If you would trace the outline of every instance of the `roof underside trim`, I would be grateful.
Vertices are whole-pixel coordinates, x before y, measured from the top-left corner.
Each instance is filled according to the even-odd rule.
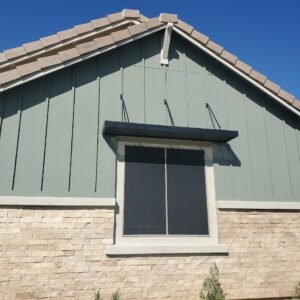
[[[119,136],[136,137],[151,138],[168,139],[179,140],[200,141],[214,143],[225,143],[237,137],[238,137],[238,131],[229,130],[196,128],[184,127],[161,125],[156,125],[133,123],[121,122],[109,121],[105,121],[103,127],[102,134],[110,136]]]

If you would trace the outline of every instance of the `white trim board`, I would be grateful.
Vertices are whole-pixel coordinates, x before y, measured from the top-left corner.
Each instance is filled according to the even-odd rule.
[[[9,196],[0,196],[0,206],[62,206],[77,207],[75,206],[87,207],[91,206],[96,207],[115,207],[115,198],[98,198],[66,197],[31,197]]]
[[[250,209],[271,210],[300,210],[300,202],[282,202],[260,201],[245,201],[223,200],[218,200],[217,203],[217,208],[220,209]]]
[[[212,245],[206,244],[208,245],[170,245],[164,244],[162,245],[114,245],[106,247],[106,255],[112,256],[115,255],[138,255],[161,254],[201,254],[205,253],[212,254],[221,254],[219,253],[228,254],[229,250],[228,246],[222,244]]]

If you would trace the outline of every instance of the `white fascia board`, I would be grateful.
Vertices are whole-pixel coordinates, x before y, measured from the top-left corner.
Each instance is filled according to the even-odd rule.
[[[164,24],[163,26],[150,30],[145,33],[136,36],[117,43],[111,46],[105,47],[93,52],[79,57],[73,60],[71,60],[58,66],[39,72],[37,74],[18,80],[14,81],[12,84],[8,84],[8,85],[4,87],[0,87],[0,92],[2,92],[13,88],[23,84],[44,76],[62,69],[71,66],[80,62],[96,56],[100,54],[105,53],[119,47],[130,43],[136,40],[138,40],[152,34],[153,33],[163,30],[166,26]]]
[[[173,23],[168,23],[165,29],[165,31],[162,45],[161,54],[161,64],[164,65],[168,65],[169,63],[169,50],[170,46],[171,38],[173,27]]]
[[[174,31],[176,32],[183,37],[202,50],[209,55],[236,73],[258,88],[278,102],[294,113],[298,116],[300,117],[300,111],[299,111],[288,104],[283,100],[279,97],[274,94],[266,88],[258,83],[254,80],[245,74],[229,63],[208,49],[200,43],[196,41],[178,28],[174,27]]]
[[[288,202],[280,201],[282,202],[261,201],[246,201],[224,200],[218,200],[217,203],[217,208],[220,209],[241,209],[252,210],[250,209],[257,210],[300,210],[300,202]]]
[[[163,245],[114,245],[106,247],[106,254],[110,256],[119,255],[139,255],[162,254],[160,255],[169,254],[206,254],[204,253],[211,254],[228,254],[229,250],[228,246],[223,244],[191,245],[177,245],[165,244]],[[182,240],[184,244],[184,237]]]
[[[33,197],[11,196],[0,196],[0,206],[63,206],[74,207],[78,206],[83,207],[90,207],[88,206],[97,207],[114,207],[116,202],[114,198],[92,198],[70,197]]]

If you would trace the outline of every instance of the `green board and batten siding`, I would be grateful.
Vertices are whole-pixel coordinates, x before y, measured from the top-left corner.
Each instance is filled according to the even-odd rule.
[[[180,126],[211,128],[217,128],[219,124],[222,128],[239,130],[239,137],[228,144],[214,146],[216,187],[217,200],[277,201],[300,201],[300,119],[246,82],[182,39],[174,34],[172,40],[170,51],[170,64],[166,67],[160,65],[160,54],[161,32],[86,61],[0,94],[0,195],[41,196],[115,197],[116,162],[115,157],[115,139],[104,139],[101,133],[104,120],[120,121],[127,118],[132,122],[140,122],[150,124],[171,124],[171,119],[163,99],[167,99],[174,124]],[[209,103],[218,123],[205,107]],[[126,105],[127,115],[122,114],[122,98]]]

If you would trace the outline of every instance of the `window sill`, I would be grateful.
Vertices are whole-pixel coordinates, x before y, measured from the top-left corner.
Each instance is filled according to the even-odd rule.
[[[106,250],[106,254],[110,256],[127,255],[137,255],[160,254],[206,254],[204,253],[211,254],[228,254],[229,250],[227,245],[220,244],[212,245],[152,245],[131,245],[125,244],[123,245],[117,245],[107,246]]]

